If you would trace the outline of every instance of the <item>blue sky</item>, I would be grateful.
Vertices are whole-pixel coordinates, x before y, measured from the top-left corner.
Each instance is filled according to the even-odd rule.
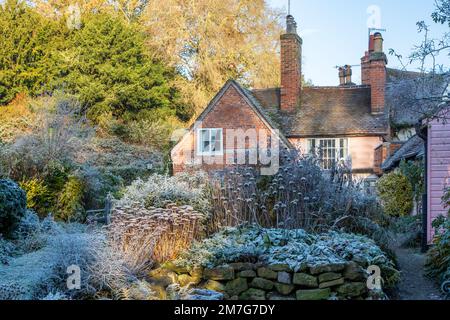
[[[432,36],[436,38],[449,28],[433,23],[430,16],[434,9],[434,0],[295,0],[291,0],[291,14],[295,17],[298,24],[298,29],[303,39],[303,69],[306,79],[311,79],[315,85],[338,85],[337,71],[334,66],[347,64],[358,65],[368,45],[368,22],[380,24],[383,29],[388,29],[383,34],[386,54],[391,47],[404,56],[409,54],[414,45],[419,44],[423,36],[417,32],[416,22],[423,20],[432,25]],[[287,0],[267,0],[271,6],[287,10]],[[394,56],[388,56],[389,62],[388,67],[398,67],[399,63]],[[354,82],[360,83],[360,67],[354,67]],[[367,13],[370,6],[377,6],[380,12],[379,16]],[[449,66],[450,62],[448,56],[439,57],[439,63]],[[412,66],[407,69],[415,70],[418,66]]]

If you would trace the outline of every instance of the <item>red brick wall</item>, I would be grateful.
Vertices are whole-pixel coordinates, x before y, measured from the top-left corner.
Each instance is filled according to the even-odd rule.
[[[370,73],[369,75],[370,69],[369,58],[369,54],[370,53],[366,52],[365,56],[361,58],[361,81],[363,85],[370,85]]]
[[[374,60],[370,62],[370,74],[371,96],[371,109],[372,113],[384,113],[385,101],[386,76],[386,65],[384,60]]]
[[[249,129],[262,129],[270,137],[270,130],[251,107],[240,93],[231,85],[211,111],[204,117],[201,128],[223,128],[223,144],[224,152],[223,156],[197,156],[197,132],[189,131],[189,136],[185,137],[180,145],[172,151],[173,170],[174,174],[184,171],[195,170],[203,170],[207,172],[211,172],[223,169],[230,166],[226,160],[230,153],[236,151],[233,149],[227,151],[227,135],[226,131],[229,129],[241,129],[245,131]],[[188,160],[189,155],[193,157],[195,164],[190,164]]]
[[[374,160],[374,173],[380,176],[383,174],[381,167],[384,161],[387,159],[388,155],[388,148],[387,143],[384,143],[375,149]]]
[[[385,142],[379,146],[375,149],[374,162],[374,170],[375,174],[380,175],[384,174],[381,168],[381,167],[385,160],[394,154],[403,144],[404,143],[396,142]]]
[[[288,112],[295,111],[299,104],[301,92],[301,67],[302,39],[296,34],[283,34],[281,37],[281,110]]]
[[[384,113],[385,102],[386,72],[386,56],[381,52],[374,52],[374,35],[370,35],[369,44],[369,49],[361,59],[361,81],[363,85],[371,85],[371,109],[372,113]]]

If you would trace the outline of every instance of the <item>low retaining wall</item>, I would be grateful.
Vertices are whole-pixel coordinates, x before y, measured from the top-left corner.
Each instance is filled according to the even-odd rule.
[[[163,286],[167,286],[172,283],[177,283],[181,286],[191,285],[193,287],[206,289],[223,293],[225,300],[313,300],[336,299],[370,299],[372,294],[367,288],[367,272],[355,262],[331,264],[304,268],[294,273],[287,264],[268,265],[240,262],[208,269],[198,268],[191,270],[176,266],[170,263],[161,268],[152,271],[149,276],[156,282]]]

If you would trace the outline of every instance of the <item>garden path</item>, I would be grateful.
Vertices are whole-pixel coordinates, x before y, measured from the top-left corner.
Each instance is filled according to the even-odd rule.
[[[392,248],[397,256],[397,260],[401,273],[401,279],[398,287],[397,300],[443,300],[444,298],[437,283],[431,279],[425,276],[425,270],[426,256],[417,248],[403,248],[397,243],[402,243],[398,240],[393,243]]]

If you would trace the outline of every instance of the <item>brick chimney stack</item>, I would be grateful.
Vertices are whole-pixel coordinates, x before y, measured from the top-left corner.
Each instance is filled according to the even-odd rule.
[[[361,77],[363,85],[370,85],[371,89],[371,110],[372,114],[379,114],[384,112],[385,104],[386,71],[386,66],[388,62],[385,54],[383,51],[383,36],[378,32],[370,36],[369,41],[369,49],[361,59]]]
[[[294,112],[299,105],[300,101],[302,81],[301,68],[302,44],[302,40],[297,33],[297,25],[293,16],[289,15],[286,17],[287,23],[286,33],[281,36],[281,103],[280,107],[282,111],[289,112]]]
[[[353,74],[352,70],[352,66],[348,65],[346,65],[342,67],[339,67],[339,76],[340,86],[353,86],[356,84],[352,82],[352,74]]]
[[[339,80],[340,86],[344,86],[346,82],[346,77],[345,68],[343,67],[339,67]]]

